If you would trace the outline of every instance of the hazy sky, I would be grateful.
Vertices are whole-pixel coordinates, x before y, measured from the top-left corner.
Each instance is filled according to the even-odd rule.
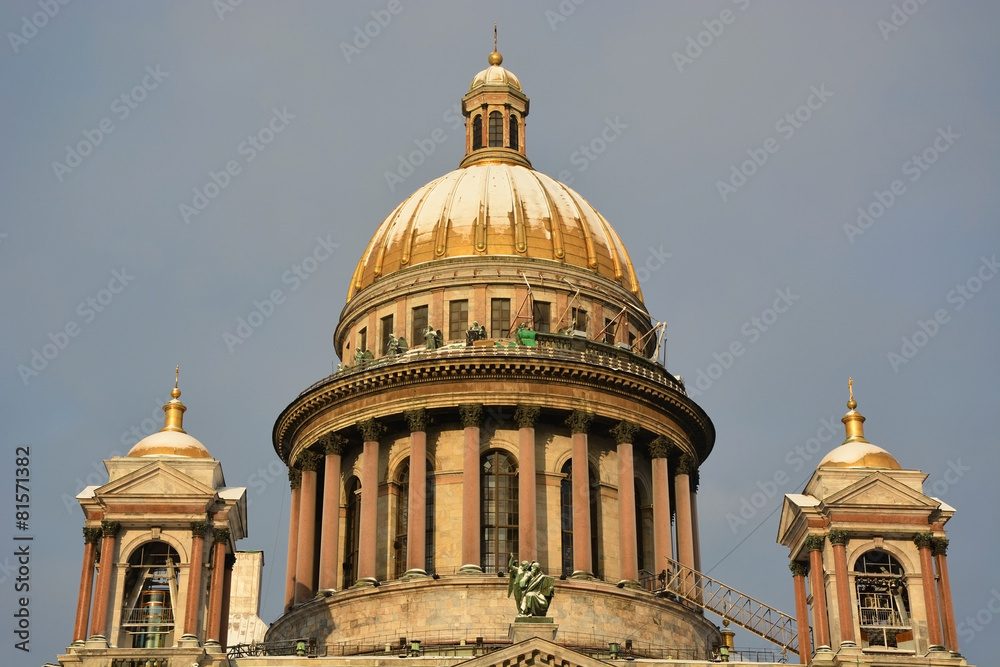
[[[780,494],[798,491],[824,452],[839,443],[850,375],[869,439],[928,475],[926,490],[959,510],[948,526],[956,617],[989,619],[982,631],[960,625],[960,647],[972,663],[986,665],[1000,622],[986,607],[1000,589],[998,524],[1000,305],[998,201],[1000,6],[985,2],[646,2],[364,3],[74,2],[45,17],[45,1],[16,0],[0,6],[2,85],[0,267],[3,289],[1,497],[9,546],[0,548],[0,629],[13,627],[13,534],[33,534],[31,570],[32,653],[15,652],[10,631],[0,633],[2,663],[19,667],[50,661],[70,643],[83,549],[77,491],[107,479],[101,462],[158,427],[178,363],[188,428],[223,464],[228,485],[249,487],[250,536],[238,546],[265,551],[263,618],[270,623],[281,611],[289,491],[271,444],[272,421],[300,391],[329,372],[336,359],[330,342],[357,258],[382,219],[418,186],[457,167],[465,144],[453,110],[490,53],[495,21],[505,62],[532,101],[525,143],[534,167],[578,189],[616,228],[640,270],[647,307],[669,325],[668,368],[685,379],[719,431],[714,452],[702,470],[699,503],[704,568],[717,578],[788,611],[794,610],[786,549],[775,544]],[[16,446],[30,446],[30,530],[14,530],[14,459]],[[277,288],[286,299],[239,345],[224,338]],[[287,277],[321,243],[338,246],[305,280]],[[839,436],[820,447],[809,440],[831,419]],[[767,646],[746,631],[737,632],[737,646]],[[410,155],[438,129],[434,153]],[[609,122],[618,128],[613,143],[597,142]],[[725,356],[739,342],[743,355]]]

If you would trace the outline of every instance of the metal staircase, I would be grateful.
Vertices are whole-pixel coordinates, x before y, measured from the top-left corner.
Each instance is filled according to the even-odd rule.
[[[667,557],[668,567],[663,589],[656,594],[663,596],[672,594],[694,606],[706,608],[725,619],[795,654],[799,653],[796,619],[693,569]]]

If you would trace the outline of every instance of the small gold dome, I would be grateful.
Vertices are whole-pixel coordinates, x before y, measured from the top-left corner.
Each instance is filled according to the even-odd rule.
[[[500,66],[503,59],[499,52],[494,51],[489,57],[490,67],[478,73],[473,79],[469,89],[471,91],[482,86],[509,86],[519,91],[523,91],[518,77],[508,70]]]
[[[501,54],[497,51],[493,51],[488,57],[488,61],[491,66],[498,66],[502,64],[503,58]]]
[[[179,399],[181,392],[178,387],[179,366],[176,371],[175,386],[171,392],[171,400],[163,406],[165,424],[161,430],[141,440],[127,453],[126,457],[169,457],[192,458],[213,458],[204,445],[186,432],[183,428],[183,414],[187,408]]]
[[[845,426],[846,438],[843,444],[831,451],[820,461],[818,468],[826,467],[903,469],[897,460],[886,450],[871,443],[864,438],[863,425],[867,418],[856,411],[857,403],[854,399],[853,390],[853,380],[849,377],[849,387],[850,397],[847,405],[849,410],[841,420]]]
[[[503,162],[479,162],[449,173],[423,186],[398,206],[379,227],[358,263],[347,298],[348,302],[360,290],[400,270],[435,260],[461,256],[509,256],[543,260],[586,269],[618,283],[641,299],[640,285],[625,247],[611,225],[577,192],[546,175],[518,164]]]

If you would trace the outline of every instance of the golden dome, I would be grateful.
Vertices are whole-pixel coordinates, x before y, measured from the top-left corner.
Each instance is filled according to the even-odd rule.
[[[163,406],[165,417],[165,426],[159,431],[141,440],[127,453],[126,457],[157,457],[212,458],[206,447],[199,441],[185,432],[182,425],[183,415],[187,408],[179,399],[181,392],[178,387],[179,367],[175,379],[175,386],[171,392],[172,399]]]
[[[857,403],[854,399],[853,392],[853,380],[849,378],[850,399],[847,404],[849,410],[841,420],[845,424],[846,438],[843,444],[831,451],[820,462],[817,468],[830,467],[855,468],[879,468],[901,470],[901,466],[895,458],[886,450],[871,443],[865,439],[863,431],[863,424],[867,419],[855,410]]]
[[[348,301],[360,290],[393,273],[412,266],[440,259],[464,256],[507,256],[544,260],[586,269],[618,283],[641,299],[639,283],[625,247],[609,223],[577,192],[546,175],[518,164],[488,161],[475,163],[451,172],[423,186],[400,204],[384,221],[375,233],[356,268],[348,294]]]
[[[499,53],[495,51],[489,55],[490,67],[478,73],[473,79],[469,89],[471,91],[481,86],[488,85],[498,85],[509,86],[519,91],[522,90],[520,82],[516,75],[499,65],[503,59]]]

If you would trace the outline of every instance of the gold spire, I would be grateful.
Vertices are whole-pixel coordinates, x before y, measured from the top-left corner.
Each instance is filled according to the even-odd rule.
[[[863,431],[863,424],[866,418],[856,411],[857,403],[854,399],[853,392],[853,379],[849,377],[849,400],[847,404],[849,411],[842,419],[842,423],[845,423],[846,437],[845,443],[852,442],[858,442],[867,443]]]
[[[497,45],[497,25],[495,22],[494,29],[494,48],[493,52],[489,55],[488,60],[489,64],[493,66],[498,66],[502,63],[503,59],[502,55],[499,53]]]
[[[160,432],[171,431],[182,433],[186,433],[182,426],[183,414],[186,410],[186,406],[181,403],[179,399],[181,392],[178,387],[179,383],[179,364],[175,370],[175,385],[171,392],[172,400],[162,407],[165,414],[165,423]]]

